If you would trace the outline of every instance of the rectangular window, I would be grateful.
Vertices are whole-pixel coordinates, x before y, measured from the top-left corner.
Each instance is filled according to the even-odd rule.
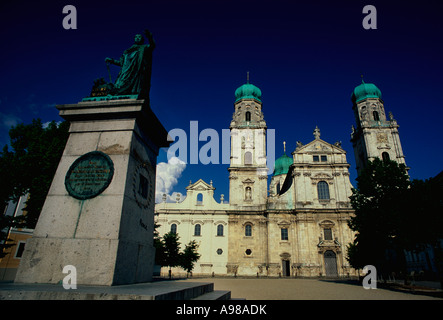
[[[323,181],[321,181],[317,184],[318,198],[320,200],[330,200],[329,190],[329,186],[327,182]]]
[[[332,235],[332,230],[329,228],[325,228],[324,231],[324,240],[333,240]]]
[[[23,254],[25,246],[25,242],[19,242],[18,244],[16,253],[15,258],[21,258]]]
[[[288,229],[286,228],[281,228],[281,240],[288,240]]]
[[[313,157],[313,161],[315,162],[319,162],[319,156],[314,155]]]
[[[326,155],[322,155],[321,158],[321,162],[326,162],[327,160],[327,156]]]

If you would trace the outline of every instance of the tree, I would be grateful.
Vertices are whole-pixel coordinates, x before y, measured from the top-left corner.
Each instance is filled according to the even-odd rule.
[[[180,264],[182,268],[186,270],[188,274],[191,273],[194,267],[194,263],[199,260],[200,256],[197,251],[198,247],[199,247],[195,240],[192,240],[186,245],[184,250],[182,254],[181,255],[181,262]]]
[[[177,233],[169,232],[170,233],[166,233],[163,237],[164,249],[164,258],[162,266],[168,266],[169,268],[169,277],[171,280],[171,267],[175,267],[180,265],[180,258],[179,249],[180,243],[178,242],[179,238],[179,237]]]
[[[14,153],[9,151],[6,144],[0,154],[0,175],[2,178],[2,182],[0,185],[0,203],[2,210],[6,206],[9,200],[13,198],[14,186],[13,172],[14,164]]]
[[[349,227],[357,233],[354,242],[348,246],[348,260],[354,268],[360,269],[367,265],[374,265],[380,273],[396,270],[404,271],[405,265],[403,250],[405,246],[402,228],[411,222],[405,220],[404,197],[411,184],[405,166],[394,161],[383,161],[379,159],[368,162],[366,167],[357,179],[357,189],[352,189],[351,203],[356,213],[349,222]]]
[[[443,254],[442,250],[443,228],[443,171],[435,177],[425,180],[413,180],[410,188],[404,198],[405,215],[409,218],[403,220],[414,223],[404,223],[403,231],[407,250],[420,252],[426,250],[430,247],[434,254],[437,275],[443,289],[443,277],[442,273]]]
[[[17,201],[23,195],[30,194],[26,203],[26,215],[21,217],[9,217],[4,215],[0,215],[0,225],[1,229],[0,240],[1,246],[0,257],[5,255],[5,249],[13,245],[9,239],[7,239],[10,228],[15,227],[23,227],[34,228],[37,221],[66,143],[68,136],[69,123],[63,122],[58,125],[53,121],[45,128],[40,119],[34,119],[30,125],[19,124],[9,130],[11,152],[6,144],[0,153],[0,176],[2,180],[0,187],[0,204],[3,209],[10,200]]]
[[[179,235],[172,232],[166,233],[162,238],[154,228],[154,245],[156,249],[155,263],[164,267],[169,267],[169,278],[172,278],[171,269],[173,267],[181,267],[189,273],[191,273],[194,267],[194,263],[200,258],[200,254],[197,253],[198,245],[195,240],[190,241],[189,243],[185,245],[185,249],[181,253],[180,250]],[[155,228],[159,228],[159,225],[155,223]]]
[[[430,245],[437,246],[443,237],[443,172],[433,178],[425,180],[413,180],[410,188],[404,198],[406,213],[411,221],[414,217],[419,217],[419,219],[415,219],[413,224],[408,224],[404,230],[408,237],[408,245],[411,250],[415,247],[422,247],[426,245]]]
[[[155,222],[154,223],[154,230],[153,245],[156,249],[155,254],[155,263],[156,265],[165,266],[165,246],[162,236],[161,238],[157,230],[157,228],[161,226]]]
[[[68,136],[69,122],[62,122],[58,125],[54,121],[44,128],[40,119],[34,119],[31,124],[19,124],[9,130],[11,150],[6,145],[0,155],[0,175],[2,178],[2,183],[0,186],[0,202],[4,207],[9,200],[17,201],[19,197],[28,193],[30,194],[29,198],[26,203],[26,226],[29,228],[34,228],[36,224],[64,149]]]

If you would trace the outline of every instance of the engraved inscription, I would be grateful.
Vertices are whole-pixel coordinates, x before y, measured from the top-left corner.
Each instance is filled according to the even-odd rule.
[[[67,173],[65,179],[65,185],[66,189],[70,195],[77,199],[84,200],[94,198],[105,190],[109,185],[112,179],[114,171],[113,163],[109,156],[102,152],[98,151],[94,151],[84,155],[79,158],[72,164]]]

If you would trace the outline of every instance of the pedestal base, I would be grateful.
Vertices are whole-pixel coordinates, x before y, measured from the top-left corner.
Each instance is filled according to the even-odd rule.
[[[52,183],[32,238],[28,240],[15,281],[23,283],[57,283],[64,278],[63,268],[68,265],[75,266],[77,275],[77,285],[108,285],[127,284],[151,281],[155,255],[153,244],[156,160],[160,147],[168,145],[166,131],[143,100],[123,100],[118,101],[92,102],[58,106],[61,116],[71,122],[69,138]],[[69,193],[65,187],[66,180],[69,175],[70,183],[76,183],[77,192],[82,192],[82,188],[89,188],[104,170],[99,163],[87,162],[76,168],[73,174],[67,175],[76,160],[92,151],[106,154],[113,169],[112,179],[107,187],[90,198],[83,199]]]

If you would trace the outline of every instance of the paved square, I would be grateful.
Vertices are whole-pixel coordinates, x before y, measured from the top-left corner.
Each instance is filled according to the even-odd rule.
[[[428,296],[394,291],[385,289],[365,289],[356,283],[352,282],[312,279],[302,279],[280,278],[274,279],[210,278],[197,278],[184,281],[207,282],[214,282],[214,290],[231,290],[231,298],[244,298],[248,300],[428,300],[441,299]]]

